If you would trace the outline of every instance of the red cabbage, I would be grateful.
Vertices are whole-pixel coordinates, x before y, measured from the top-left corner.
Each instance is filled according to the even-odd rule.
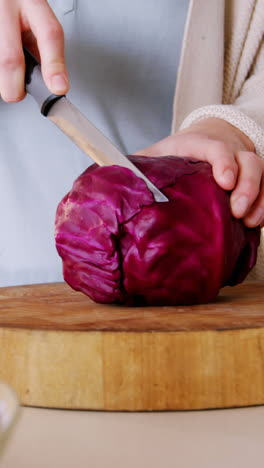
[[[242,282],[256,262],[260,233],[258,228],[250,229],[231,215],[229,193],[218,186],[213,177],[211,167],[208,163],[170,156],[159,157],[130,156],[133,163],[169,198],[169,202],[157,203],[143,180],[134,175],[130,170],[117,166],[99,167],[95,165],[88,168],[74,183],[72,189],[59,204],[56,216],[56,248],[63,261],[63,271],[65,280],[71,287],[84,293],[96,302],[135,305],[171,305],[205,303],[215,299],[221,287]]]

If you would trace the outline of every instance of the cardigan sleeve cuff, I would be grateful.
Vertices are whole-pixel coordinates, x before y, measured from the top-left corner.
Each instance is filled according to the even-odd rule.
[[[219,118],[224,120],[228,122],[242,131],[245,135],[249,137],[255,146],[256,152],[260,157],[264,159],[264,129],[255,122],[252,118],[247,116],[244,112],[242,112],[233,105],[209,105],[197,109],[192,112],[185,118],[180,127],[180,130],[188,127],[195,122],[197,122],[209,118]]]

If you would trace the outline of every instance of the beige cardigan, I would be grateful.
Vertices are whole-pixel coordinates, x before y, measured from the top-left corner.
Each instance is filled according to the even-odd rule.
[[[178,74],[173,109],[172,133],[188,126],[195,121],[210,117],[216,117],[224,119],[241,130],[253,141],[258,155],[264,159],[264,0],[191,0],[185,29],[181,59]],[[248,279],[264,279],[264,234],[263,229],[257,264]]]

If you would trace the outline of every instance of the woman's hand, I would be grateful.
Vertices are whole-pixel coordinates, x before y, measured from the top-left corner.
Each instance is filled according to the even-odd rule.
[[[254,146],[250,139],[243,133],[235,127],[221,119],[211,118],[198,122],[187,128],[176,133],[137,153],[141,155],[157,156],[170,155],[190,157],[203,161],[206,161],[212,165],[213,174],[216,181],[221,187],[227,190],[232,190],[231,199],[230,197],[232,214],[237,218],[242,218],[246,226],[251,227],[264,224],[264,162],[260,157],[256,155]]]
[[[25,95],[25,85],[24,81],[25,73],[25,64],[22,43],[41,59],[43,78],[50,91],[56,94],[65,94],[69,88],[64,56],[64,37],[62,28],[48,4],[46,0],[0,0],[0,94],[2,99],[7,102],[16,102],[23,99]]]

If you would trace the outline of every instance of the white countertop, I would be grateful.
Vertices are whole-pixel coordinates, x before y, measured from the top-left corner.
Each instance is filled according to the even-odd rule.
[[[264,406],[250,408],[183,412],[137,413],[121,413],[53,410],[33,408],[23,408],[20,418],[2,458],[0,462],[1,468],[124,468],[194,468],[264,468]]]

